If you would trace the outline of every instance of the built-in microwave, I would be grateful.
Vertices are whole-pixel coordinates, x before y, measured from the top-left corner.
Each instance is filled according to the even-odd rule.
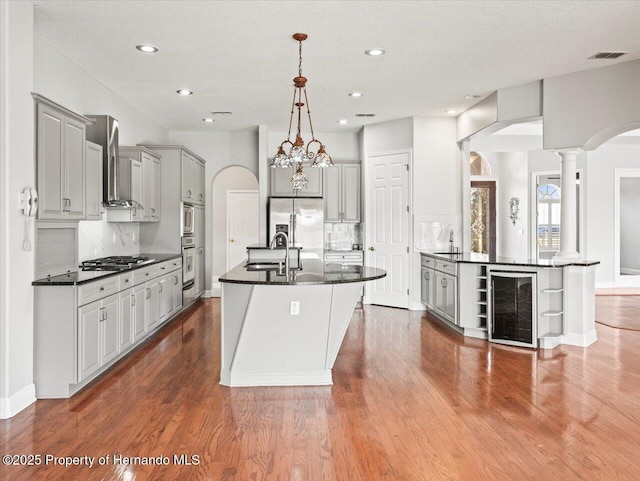
[[[189,204],[183,203],[182,208],[182,229],[181,236],[194,235],[194,223],[195,215],[194,207]]]

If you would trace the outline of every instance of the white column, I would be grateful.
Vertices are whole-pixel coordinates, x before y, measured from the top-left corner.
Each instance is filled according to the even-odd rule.
[[[560,250],[555,257],[557,259],[571,259],[581,257],[577,250],[577,199],[576,176],[576,162],[579,151],[573,150],[559,152],[561,159],[561,208],[560,231]]]

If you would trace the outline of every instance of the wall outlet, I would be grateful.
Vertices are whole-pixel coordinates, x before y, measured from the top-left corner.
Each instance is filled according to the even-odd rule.
[[[298,301],[291,301],[290,308],[290,315],[299,315],[300,313],[300,302]]]

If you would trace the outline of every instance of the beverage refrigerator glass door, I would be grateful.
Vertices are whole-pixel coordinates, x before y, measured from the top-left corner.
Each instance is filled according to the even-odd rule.
[[[488,318],[488,333],[489,341],[499,343],[534,348],[538,347],[537,329],[536,273],[531,272],[497,271],[492,270],[489,274],[490,286],[490,312]]]
[[[193,205],[183,203],[181,212],[182,214],[181,223],[182,235],[185,236],[194,234],[195,212]]]

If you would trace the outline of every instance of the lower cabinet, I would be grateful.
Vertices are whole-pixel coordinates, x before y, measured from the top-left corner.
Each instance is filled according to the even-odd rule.
[[[459,321],[458,310],[458,288],[457,267],[455,263],[438,260],[425,256],[421,258],[421,301],[426,307],[430,311],[436,314],[441,318],[453,324],[458,325]]]
[[[78,308],[79,338],[79,381],[83,381],[101,367],[116,357],[120,353],[119,338],[120,310],[120,294],[116,294]]]
[[[179,258],[129,272],[80,285],[48,286],[37,286],[35,297],[35,340],[34,375],[36,383],[36,394],[38,398],[65,398],[71,396],[145,338],[180,311],[182,304],[182,266]]]

